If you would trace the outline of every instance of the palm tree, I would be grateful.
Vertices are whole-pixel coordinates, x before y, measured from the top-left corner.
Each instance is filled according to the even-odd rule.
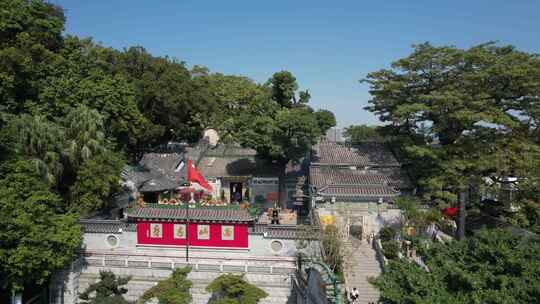
[[[62,128],[55,124],[49,121],[44,116],[34,116],[24,115],[16,121],[17,126],[20,131],[19,135],[19,147],[22,153],[30,158],[36,169],[50,184],[56,184],[58,181],[63,171],[60,152],[62,147],[62,139],[64,136]]]
[[[85,106],[80,106],[71,110],[63,121],[66,131],[66,137],[68,141],[65,152],[73,167],[76,168],[92,157],[105,151],[105,146],[107,142],[104,133],[104,121],[102,116],[97,110],[89,108]]]

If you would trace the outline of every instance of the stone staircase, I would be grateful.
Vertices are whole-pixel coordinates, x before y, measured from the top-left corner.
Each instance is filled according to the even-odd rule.
[[[375,250],[364,240],[357,240],[352,238],[344,242],[345,252],[344,266],[346,285],[346,290],[349,291],[356,287],[359,291],[359,297],[355,304],[367,304],[371,302],[377,303],[380,294],[378,290],[368,282],[368,278],[379,276],[382,271],[379,263],[377,259]]]

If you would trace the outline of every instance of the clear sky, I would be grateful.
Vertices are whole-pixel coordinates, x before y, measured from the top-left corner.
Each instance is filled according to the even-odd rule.
[[[275,72],[288,69],[296,76],[301,88],[311,90],[313,107],[331,109],[337,116],[339,127],[362,123],[371,124],[379,123],[377,118],[363,109],[370,97],[367,86],[357,82],[369,72],[388,67],[391,62],[411,53],[411,45],[428,41],[436,45],[452,45],[464,47],[495,40],[503,44],[512,44],[525,51],[540,53],[540,1],[512,0],[471,0],[467,1],[405,0],[306,1],[302,0],[242,1],[230,0],[198,1],[169,0],[49,0],[64,7],[67,17],[66,33],[90,37],[104,45],[119,48],[142,45],[154,55],[175,57],[191,66],[195,64],[207,66],[211,71],[246,76],[260,82],[266,81]]]

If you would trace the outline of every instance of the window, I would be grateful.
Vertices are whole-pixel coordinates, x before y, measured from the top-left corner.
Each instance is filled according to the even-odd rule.
[[[210,236],[210,229],[209,225],[198,225],[197,228],[197,238],[200,240],[209,240]]]
[[[277,240],[275,240],[271,242],[271,248],[274,253],[279,253],[283,248],[283,243]]]
[[[221,233],[222,240],[234,240],[234,226],[227,225],[223,225],[222,227],[221,225],[222,231],[222,235]]]
[[[159,224],[153,223],[151,224],[150,225],[150,237],[153,238],[162,238],[162,224]]]
[[[113,235],[108,235],[106,239],[107,243],[110,247],[114,247],[113,248],[118,246],[118,239],[117,237]]]
[[[186,239],[186,225],[184,224],[174,224],[173,227],[173,233],[174,239]]]

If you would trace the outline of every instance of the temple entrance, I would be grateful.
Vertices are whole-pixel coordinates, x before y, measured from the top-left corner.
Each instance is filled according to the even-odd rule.
[[[241,202],[243,198],[242,193],[243,188],[243,184],[238,182],[231,182],[230,185],[230,202]]]

